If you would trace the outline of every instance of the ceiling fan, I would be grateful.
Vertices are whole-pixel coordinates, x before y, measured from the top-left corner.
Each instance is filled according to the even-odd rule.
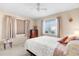
[[[43,6],[39,3],[37,3],[36,6],[36,10],[39,11],[44,10],[44,11],[48,9],[40,6]]]

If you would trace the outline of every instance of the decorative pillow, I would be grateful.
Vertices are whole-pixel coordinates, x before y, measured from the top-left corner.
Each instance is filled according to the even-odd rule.
[[[73,36],[69,36],[67,40],[66,39],[64,43],[66,44],[72,40],[76,40],[76,36],[72,35]]]
[[[68,36],[66,36],[63,38],[59,41],[58,40],[59,43],[66,44],[65,42],[68,38]]]
[[[75,36],[77,37],[74,39],[79,40],[79,36]]]

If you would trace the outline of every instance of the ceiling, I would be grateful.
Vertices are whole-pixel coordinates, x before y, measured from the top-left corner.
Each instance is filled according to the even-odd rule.
[[[0,3],[0,11],[4,11],[15,14],[19,16],[23,16],[24,17],[28,16],[33,18],[37,18],[46,16],[57,13],[70,10],[77,8],[79,8],[79,4],[77,3],[40,3],[40,8],[46,8],[46,10],[37,10],[37,3]]]

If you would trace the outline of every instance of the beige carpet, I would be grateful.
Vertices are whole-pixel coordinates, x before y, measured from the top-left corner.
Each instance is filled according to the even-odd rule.
[[[1,49],[0,47],[0,56],[30,56],[31,54],[27,52],[24,48],[24,45],[25,41],[22,41],[21,43],[20,41],[20,43],[16,45],[16,44],[11,48],[7,48],[5,51],[3,48],[3,44]],[[20,38],[22,39],[18,38],[20,39],[21,42],[21,39],[23,40],[23,38]]]
[[[0,56],[30,56],[30,52],[29,54],[24,48],[24,46],[20,46],[22,45],[11,48],[7,48],[5,51],[4,49],[0,50]]]

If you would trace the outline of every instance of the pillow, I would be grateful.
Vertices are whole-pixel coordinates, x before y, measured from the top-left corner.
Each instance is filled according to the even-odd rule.
[[[60,42],[58,43],[67,44],[65,42],[68,38],[68,36],[66,36],[57,42]]]
[[[72,40],[76,40],[76,36],[74,35],[70,36],[69,35],[68,39],[67,39],[63,42],[66,44]]]
[[[75,36],[77,37],[74,39],[79,40],[79,36]]]

